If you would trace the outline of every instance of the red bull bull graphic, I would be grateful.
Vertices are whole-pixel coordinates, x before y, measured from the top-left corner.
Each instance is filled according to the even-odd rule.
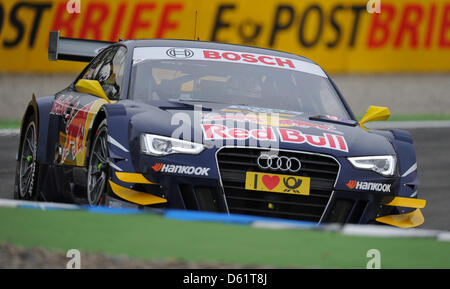
[[[52,107],[50,114],[57,115],[62,117],[62,122],[60,125],[60,144],[63,149],[62,158],[62,162],[66,164],[80,166],[84,165],[86,153],[87,140],[87,133],[91,127],[94,115],[97,113],[102,104],[103,104],[107,101],[100,99],[92,101],[86,104],[83,104],[79,97],[75,97],[71,95],[66,95],[62,94],[57,96]]]
[[[66,139],[65,144],[63,150],[63,161],[70,155],[72,160],[76,160],[77,155],[85,149],[84,136],[89,113],[95,101],[93,101],[77,110],[76,108],[71,112],[75,112],[70,118],[67,124],[66,129]]]

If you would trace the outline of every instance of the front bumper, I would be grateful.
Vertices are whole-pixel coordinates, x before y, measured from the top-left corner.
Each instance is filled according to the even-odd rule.
[[[215,184],[206,183],[199,186],[192,184],[180,184],[175,178],[170,182],[163,184],[154,183],[146,178],[143,174],[135,173],[115,172],[115,178],[110,183],[111,190],[118,198],[140,206],[152,206],[194,210],[223,212],[228,213],[227,203],[219,182]],[[332,195],[319,223],[338,223],[342,224],[349,223],[364,224],[376,222],[402,228],[410,228],[420,226],[425,222],[421,209],[425,207],[427,201],[414,198],[388,197],[373,193],[364,194],[345,191],[333,191]],[[113,181],[128,185],[122,186]]]

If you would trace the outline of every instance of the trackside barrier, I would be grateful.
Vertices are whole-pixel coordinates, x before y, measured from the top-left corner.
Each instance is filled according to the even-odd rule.
[[[57,203],[27,201],[4,199],[0,199],[0,208],[10,208],[35,209],[44,211],[51,210],[81,210],[93,213],[112,214],[157,214],[169,219],[185,221],[213,222],[218,223],[246,225],[256,228],[283,230],[307,229],[334,232],[351,236],[391,238],[426,238],[435,239],[439,241],[450,241],[450,232],[446,231],[418,229],[401,229],[392,227],[377,225],[358,225],[350,224],[344,225],[334,224],[320,225],[315,223],[264,217],[253,216],[234,214],[180,210],[174,210],[170,209],[166,210],[156,209],[143,210],[132,208],[122,208],[92,207],[85,205],[80,205]]]

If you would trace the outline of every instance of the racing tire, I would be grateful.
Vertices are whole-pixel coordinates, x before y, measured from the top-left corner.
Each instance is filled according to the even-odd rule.
[[[110,178],[109,153],[107,142],[108,142],[108,129],[106,120],[103,120],[100,124],[93,138],[93,142],[91,143],[87,171],[87,201],[90,206],[107,206],[109,198],[109,184],[108,182]]]
[[[36,160],[37,154],[37,127],[34,114],[31,114],[27,119],[23,127],[25,128],[23,136],[19,145],[18,160],[16,175],[16,187],[14,191],[14,199],[25,200],[37,200],[38,198],[37,188],[39,171],[39,165]]]

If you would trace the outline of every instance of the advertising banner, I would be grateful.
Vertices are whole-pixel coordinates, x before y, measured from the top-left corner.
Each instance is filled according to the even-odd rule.
[[[189,1],[175,0],[64,0],[1,0],[0,5],[0,72],[35,73],[78,72],[85,64],[66,62],[49,62],[47,57],[48,31],[60,30],[62,37],[68,37],[115,41],[122,39],[151,38],[166,38],[224,42],[262,47],[290,52],[308,57],[331,73],[450,72],[450,0],[325,0],[321,1],[271,0],[260,1],[256,0],[193,0]]]

